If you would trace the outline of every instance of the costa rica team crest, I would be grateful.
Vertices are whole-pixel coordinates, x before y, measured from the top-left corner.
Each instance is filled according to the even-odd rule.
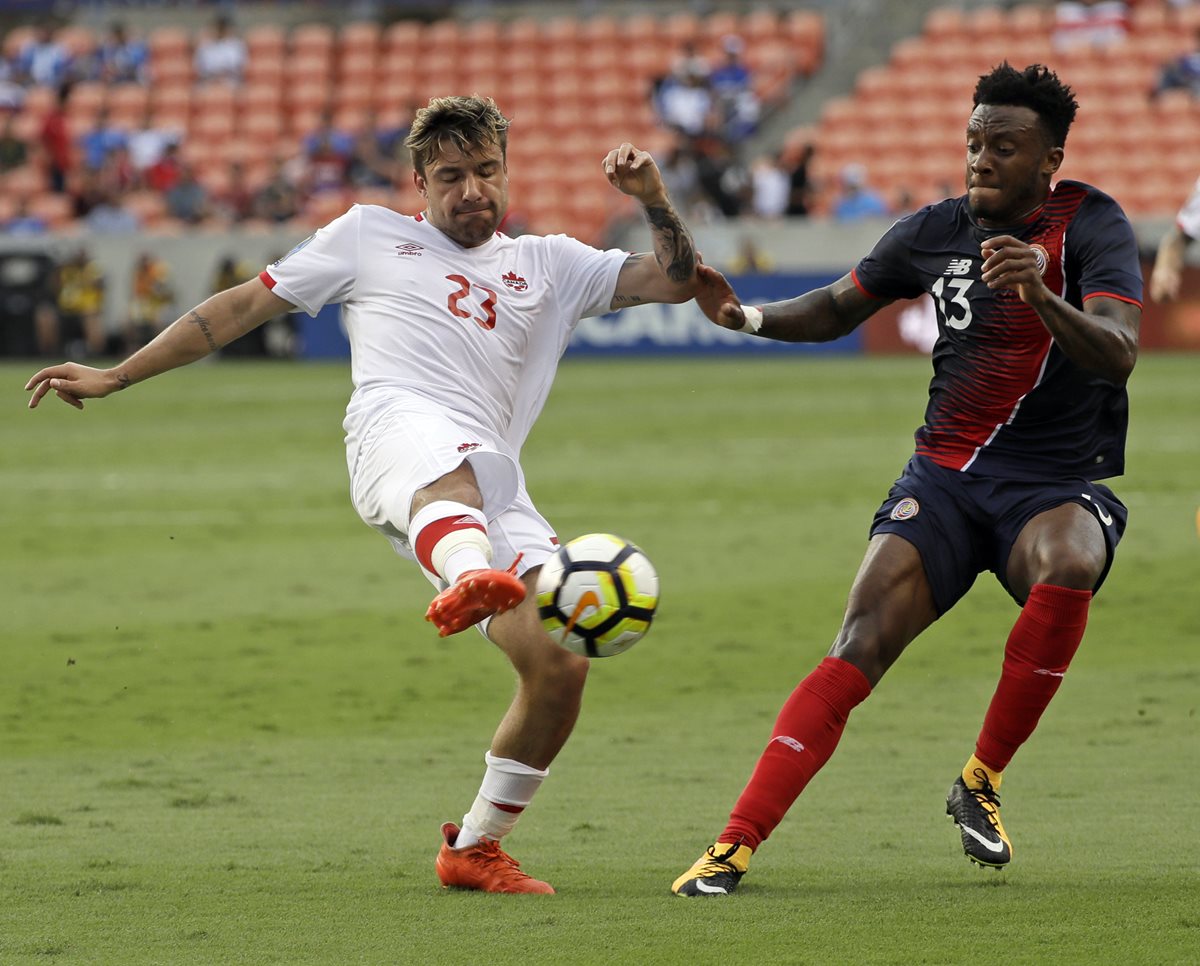
[[[1035,243],[1030,246],[1034,253],[1035,257],[1036,266],[1040,275],[1045,276],[1049,263],[1049,254],[1046,248],[1039,244]]]
[[[891,512],[890,517],[893,520],[900,521],[910,519],[916,516],[919,512],[920,507],[918,501],[912,498],[907,497],[900,500],[895,506]]]

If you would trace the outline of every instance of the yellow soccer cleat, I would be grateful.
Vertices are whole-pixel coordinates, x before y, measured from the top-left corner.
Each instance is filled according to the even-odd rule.
[[[746,845],[717,842],[708,848],[689,870],[675,880],[672,886],[672,893],[682,896],[708,896],[727,895],[733,892],[747,870],[752,850]]]

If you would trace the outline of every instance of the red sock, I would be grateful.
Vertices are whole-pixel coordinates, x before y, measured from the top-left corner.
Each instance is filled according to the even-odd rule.
[[[1036,583],[1032,589],[1007,641],[1001,677],[986,714],[976,746],[976,756],[992,770],[1003,771],[1021,745],[1029,738],[1056,691],[1083,637],[1092,592]]]
[[[871,690],[869,682],[856,666],[837,658],[827,657],[794,690],[780,711],[770,741],[762,754],[748,783],[734,807],[730,820],[718,841],[729,843],[740,842],[754,850],[769,836],[810,780],[831,756],[842,734],[850,711],[868,696]]]

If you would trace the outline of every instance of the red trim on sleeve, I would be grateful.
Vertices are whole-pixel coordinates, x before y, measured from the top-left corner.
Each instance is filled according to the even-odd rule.
[[[258,277],[269,290],[273,290],[276,284],[276,280],[268,274],[267,270],[263,270]]]
[[[866,296],[873,299],[881,299],[882,297],[871,292],[860,282],[855,269],[852,269],[850,273],[852,280],[858,289]]]
[[[1140,301],[1123,295],[1109,292],[1100,291],[1086,294],[1082,300],[1085,304],[1089,300],[1096,297],[1103,297],[1112,298],[1142,308],[1144,304]]]

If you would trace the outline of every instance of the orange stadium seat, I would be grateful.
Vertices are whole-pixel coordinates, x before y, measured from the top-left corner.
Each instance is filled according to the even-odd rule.
[[[428,50],[441,52],[448,55],[456,57],[464,51],[465,44],[458,22],[452,19],[434,20],[426,25],[422,33],[422,41]]]
[[[16,58],[22,47],[37,37],[37,28],[29,25],[11,27],[4,36],[2,49],[3,55],[7,58]]]
[[[539,20],[523,15],[508,22],[501,29],[501,42],[511,55],[521,60],[526,60],[532,51],[539,48],[542,36]]]
[[[598,14],[583,21],[580,28],[581,36],[586,48],[601,46],[612,48],[619,44],[620,36],[619,20],[610,15]]]
[[[122,201],[123,206],[137,217],[143,228],[155,229],[161,227],[169,217],[166,201],[162,194],[155,191],[146,190],[131,192],[125,195]]]
[[[190,59],[192,52],[192,39],[184,28],[169,26],[159,26],[150,30],[147,37],[147,43],[152,63],[171,60]]]
[[[696,13],[685,10],[668,13],[663,19],[661,28],[662,32],[673,44],[680,45],[687,43],[700,44],[704,39],[701,29],[701,19]]]
[[[275,24],[264,23],[250,26],[242,30],[242,36],[247,48],[248,60],[253,60],[259,57],[282,57],[287,51],[287,36],[284,28]]]
[[[361,113],[373,109],[376,104],[376,84],[368,82],[351,83],[343,82],[337,86],[333,99],[333,106],[335,111],[340,112],[352,111]]]
[[[237,117],[237,128],[240,133],[248,138],[260,138],[273,141],[283,132],[285,121],[285,114],[278,108],[269,108],[265,109],[248,109],[244,111],[239,111]]]
[[[280,110],[283,102],[283,86],[281,82],[259,80],[244,85],[237,100],[237,109],[239,113],[246,112]]]
[[[1037,35],[1048,34],[1050,26],[1049,11],[1046,7],[1036,3],[1025,2],[1019,3],[1008,10],[1008,20],[1006,32],[1014,36]]]
[[[1129,22],[1133,31],[1138,34],[1165,33],[1172,29],[1171,16],[1170,10],[1165,3],[1142,2],[1133,7],[1129,15]]]
[[[96,113],[108,100],[109,86],[100,82],[92,81],[78,82],[72,87],[66,105],[69,112],[77,112]]]
[[[923,36],[933,40],[939,40],[949,37],[961,36],[969,30],[966,15],[959,7],[936,7],[926,15],[923,28]]]
[[[58,96],[56,91],[48,87],[33,86],[26,91],[22,112],[27,115],[39,118],[44,117],[57,103]]]
[[[32,197],[49,190],[49,184],[46,172],[38,165],[28,163],[19,167],[12,169],[6,173],[3,179],[5,189],[8,194],[14,197]]]
[[[539,44],[545,50],[566,50],[576,55],[583,42],[580,21],[574,16],[555,16],[541,24]]]
[[[73,199],[69,195],[46,191],[30,196],[28,203],[28,209],[31,215],[42,218],[45,222],[49,231],[60,231],[70,225],[75,216]]]
[[[288,47],[293,57],[318,55],[331,58],[335,49],[337,38],[333,27],[323,23],[310,22],[300,24],[293,28],[288,39]]]
[[[150,91],[145,85],[128,83],[115,85],[110,88],[107,101],[114,125],[131,128],[137,127],[150,105]]]
[[[400,20],[387,26],[383,31],[382,42],[384,51],[416,51],[421,45],[422,25],[416,20]]]
[[[377,51],[380,45],[383,32],[380,24],[374,21],[354,21],[343,25],[338,35],[337,41],[339,49],[344,52],[348,50],[364,51],[368,50]]]

